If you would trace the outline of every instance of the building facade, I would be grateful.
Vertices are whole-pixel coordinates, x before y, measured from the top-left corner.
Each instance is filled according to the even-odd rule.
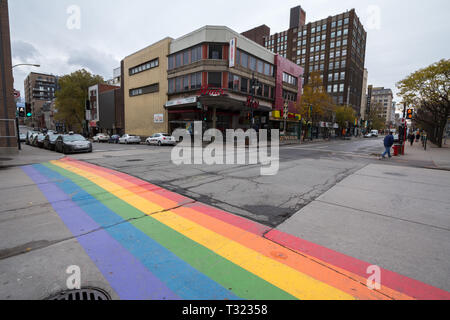
[[[7,0],[0,0],[0,99],[1,103],[0,112],[0,154],[12,154],[18,152],[17,145],[16,125],[15,121],[16,115],[16,106],[14,102],[14,95],[11,54],[10,33],[9,21],[8,2]]]
[[[168,115],[167,111],[164,107],[168,98],[168,60],[171,38],[166,38],[124,58],[122,62],[122,90],[124,105],[124,109],[123,120],[126,133],[146,137],[150,136],[156,133],[164,133],[168,132]]]
[[[341,105],[351,105],[360,116],[361,112],[361,103],[363,92],[363,84],[367,34],[354,9],[334,16],[306,24],[306,12],[299,6],[291,9],[290,26],[288,30],[270,35],[265,34],[263,42],[266,48],[290,60],[303,67],[305,71],[305,83],[307,85],[311,72],[319,72],[323,79],[324,86],[332,97],[335,103]],[[251,39],[257,42],[261,41],[259,35]],[[251,30],[244,33],[250,36],[254,34]]]
[[[301,91],[303,70],[293,63],[274,54],[268,50],[227,27],[219,26],[206,26],[171,42],[168,66],[168,101],[165,106],[169,117],[169,133],[179,128],[191,130],[195,121],[203,121],[204,129],[213,128],[223,131],[227,129],[239,129],[279,127],[279,122],[273,118],[273,110],[284,110],[284,101],[292,101],[289,105],[294,113],[293,103],[298,100]]]
[[[386,121],[386,125],[392,125],[395,120],[393,117],[393,112],[395,115],[395,109],[393,109],[393,94],[392,90],[387,88],[381,87],[373,87],[372,85],[371,104],[372,107],[379,106],[379,115],[383,117]]]
[[[31,72],[24,81],[25,99],[26,103],[31,106],[31,126],[40,129],[51,129],[47,127],[47,123],[53,112],[52,107],[54,104],[55,94],[57,90],[57,81],[58,79],[55,75]]]
[[[367,100],[368,80],[368,70],[366,69],[364,69],[363,82],[362,90],[361,107],[361,118],[364,122],[367,118]]]
[[[119,87],[106,84],[97,84],[88,88],[88,92],[89,108],[86,112],[86,119],[88,126],[89,135],[94,135],[100,132],[106,132],[111,133],[113,129],[113,125],[115,122],[115,113],[114,90],[119,89]]]

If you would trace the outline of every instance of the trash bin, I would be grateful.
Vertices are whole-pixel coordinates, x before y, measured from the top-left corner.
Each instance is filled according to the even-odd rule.
[[[394,145],[393,148],[394,152],[394,156],[399,156],[400,148],[402,147],[399,145]]]

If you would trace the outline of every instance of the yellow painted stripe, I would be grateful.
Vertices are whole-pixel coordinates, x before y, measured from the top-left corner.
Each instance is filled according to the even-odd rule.
[[[151,202],[120,186],[98,175],[92,173],[67,164],[63,162],[59,161],[51,161],[51,163],[64,169],[72,172],[96,184],[113,195],[122,200],[133,206],[144,213],[150,215],[164,210],[164,208]]]
[[[150,215],[154,218],[171,228],[230,261],[254,274],[294,296],[300,299],[307,300],[321,300],[325,299],[338,300],[344,299],[349,301],[356,298],[339,290],[325,283],[319,281],[265,256],[238,243],[200,226],[169,211],[164,213],[154,214],[155,212],[162,211],[162,208],[97,175],[64,163],[59,161],[52,161],[53,164],[86,178],[100,187],[143,212]]]
[[[178,215],[170,211],[156,214],[152,216],[155,219],[220,255],[274,285],[296,297],[303,300],[354,300],[354,297],[327,284],[312,278],[291,268],[284,264],[263,255],[240,244],[218,234]]]

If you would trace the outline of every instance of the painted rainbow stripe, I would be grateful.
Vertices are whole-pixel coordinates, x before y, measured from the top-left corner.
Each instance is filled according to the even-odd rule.
[[[128,175],[68,158],[58,161],[22,168],[35,182],[121,299],[144,299],[231,300],[245,299],[254,300],[274,300],[309,299],[313,300],[388,299],[450,299],[450,293],[387,270],[382,270],[382,286],[380,290],[370,290],[366,285],[366,271],[370,264],[341,254],[306,241],[194,201]]]

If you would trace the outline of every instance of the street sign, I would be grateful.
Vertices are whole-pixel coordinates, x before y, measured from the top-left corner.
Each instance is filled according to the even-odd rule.
[[[284,105],[284,111],[283,116],[285,120],[287,120],[289,115],[289,106],[287,101]]]

